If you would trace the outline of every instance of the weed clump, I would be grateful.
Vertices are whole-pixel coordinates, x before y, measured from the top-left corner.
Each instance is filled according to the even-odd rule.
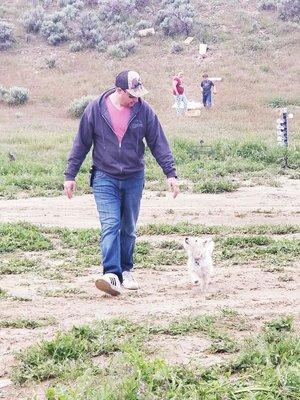
[[[172,0],[165,0],[162,5],[164,7],[158,11],[156,23],[163,31],[164,35],[168,36],[185,35],[189,35],[192,30],[194,23],[194,19],[196,15],[195,9],[190,0],[178,0],[175,2]]]
[[[13,25],[7,23],[2,21],[0,21],[0,51],[9,49],[13,44],[15,41],[15,39],[13,33]]]
[[[65,26],[62,13],[56,12],[43,21],[41,28],[41,32],[42,36],[46,38],[48,43],[52,45],[57,45],[64,42],[68,40],[69,38],[68,32]]]
[[[53,57],[49,57],[45,59],[45,63],[47,68],[50,69],[54,69],[56,66],[56,57],[52,56]]]
[[[12,87],[6,91],[2,91],[2,95],[0,95],[0,100],[2,96],[2,98],[4,102],[11,106],[17,106],[23,104],[27,102],[29,98],[28,94],[28,90],[26,88],[14,86],[15,87]]]
[[[259,9],[265,11],[276,11],[277,9],[279,0],[262,0],[259,5]]]
[[[22,22],[26,32],[29,33],[38,33],[40,30],[45,17],[44,10],[41,6],[32,9],[28,11],[24,14]]]
[[[137,42],[133,39],[131,39],[126,41],[122,41],[117,44],[110,47],[108,51],[109,55],[116,58],[125,58],[131,54],[135,53],[137,45]]]
[[[9,224],[0,224],[0,254],[5,253],[12,252],[18,249],[25,251],[51,250],[53,246],[50,240],[42,234],[38,228],[29,224],[25,223],[13,223]]]
[[[75,52],[79,52],[83,50],[83,44],[78,41],[74,42],[72,42],[69,47],[69,51],[75,53]]]
[[[267,104],[269,107],[274,108],[279,108],[291,106],[299,106],[299,101],[295,100],[290,100],[284,99],[280,97],[276,97],[271,99],[270,99]]]
[[[85,96],[78,99],[75,99],[70,105],[68,111],[69,115],[75,118],[80,118],[83,114],[88,104],[93,100],[94,100],[95,96]]]
[[[98,17],[96,13],[91,11],[88,11],[79,16],[78,20],[78,26],[76,32],[76,37],[85,47],[90,48],[96,48],[105,43],[104,39],[100,29],[100,22]]]
[[[152,26],[152,22],[148,20],[143,20],[139,21],[136,25],[136,29],[140,30],[145,29],[151,28]]]
[[[178,43],[174,43],[173,45],[172,43],[171,49],[171,53],[173,54],[177,54],[182,52],[184,48],[182,44]]]
[[[298,0],[282,0],[280,3],[278,10],[279,10],[279,18],[284,21],[290,21],[298,23],[300,22],[300,1]]]

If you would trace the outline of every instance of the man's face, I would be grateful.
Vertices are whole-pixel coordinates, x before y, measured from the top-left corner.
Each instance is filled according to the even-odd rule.
[[[124,107],[130,107],[130,108],[134,106],[138,101],[138,97],[135,97],[129,94],[129,92],[127,92],[127,90],[120,89],[119,93],[120,97],[120,105]]]

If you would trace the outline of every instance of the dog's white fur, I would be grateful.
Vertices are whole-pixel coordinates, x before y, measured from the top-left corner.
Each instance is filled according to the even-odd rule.
[[[188,256],[188,260],[187,265],[189,274],[193,283],[201,285],[201,291],[205,292],[212,276],[213,272],[213,264],[212,255],[214,247],[214,242],[211,237],[201,238],[192,237],[188,237],[184,239],[184,248],[186,249]]]

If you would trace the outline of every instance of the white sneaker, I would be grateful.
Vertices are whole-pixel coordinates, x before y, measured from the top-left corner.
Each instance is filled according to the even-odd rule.
[[[122,273],[123,277],[123,282],[122,284],[124,288],[132,290],[136,290],[139,288],[138,284],[135,280],[131,272],[127,271],[125,271]]]
[[[121,294],[121,285],[118,276],[112,273],[108,273],[103,275],[100,279],[96,280],[95,284],[98,289],[113,296],[116,296]]]

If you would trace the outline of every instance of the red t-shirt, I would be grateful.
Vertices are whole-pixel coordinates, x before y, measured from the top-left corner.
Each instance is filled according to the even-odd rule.
[[[130,116],[130,108],[128,107],[123,107],[120,109],[116,108],[112,102],[111,101],[109,97],[106,98],[106,103],[110,117],[112,125],[112,127],[118,139],[119,143],[121,142],[124,135],[127,129]]]
[[[176,88],[179,95],[183,94],[184,92],[184,88],[182,82],[182,80],[177,76],[176,75],[173,79],[176,83]],[[177,94],[173,88],[173,94],[176,95],[177,95]]]

